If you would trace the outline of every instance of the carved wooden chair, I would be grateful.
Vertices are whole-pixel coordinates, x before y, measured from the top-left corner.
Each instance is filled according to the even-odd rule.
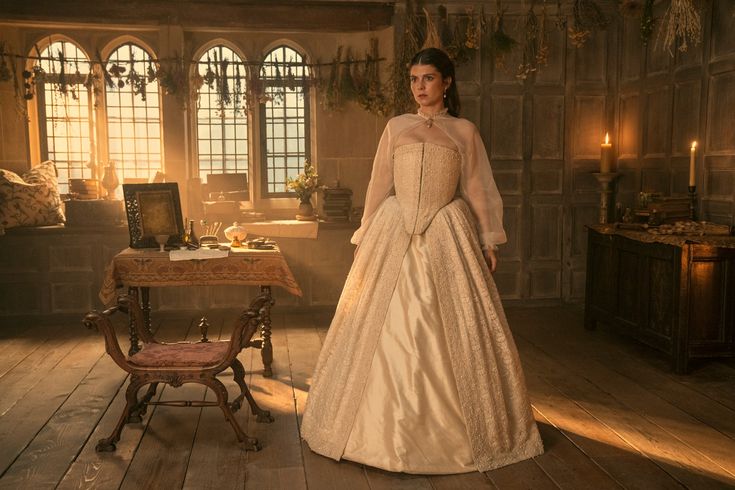
[[[144,325],[143,314],[136,297],[125,295],[119,297],[117,305],[102,312],[92,311],[85,316],[83,324],[104,334],[107,352],[119,366],[130,374],[130,383],[126,392],[126,405],[115,428],[110,436],[99,441],[96,447],[96,451],[114,451],[124,425],[141,421],[148,405],[162,405],[188,407],[219,406],[232,427],[241,446],[246,450],[256,451],[261,448],[257,440],[246,435],[233,415],[240,408],[243,398],[247,399],[252,413],[260,423],[274,421],[269,412],[260,408],[252,396],[244,380],[245,369],[236,356],[243,348],[253,346],[256,341],[250,341],[261,322],[263,308],[272,301],[264,295],[258,296],[239,317],[229,341],[218,341],[167,343],[158,342]],[[203,384],[215,393],[217,401],[186,400],[180,401],[151,401],[160,382],[176,387],[189,383]],[[126,356],[120,348],[110,317],[116,310],[132,315],[134,325],[144,347],[132,356]],[[228,393],[224,384],[215,377],[228,367],[232,368],[235,380],[241,392],[233,401],[228,403]],[[138,398],[139,388],[150,385],[143,398]]]

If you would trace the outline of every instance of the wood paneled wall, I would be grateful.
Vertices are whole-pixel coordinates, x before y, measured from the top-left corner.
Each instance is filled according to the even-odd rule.
[[[614,95],[610,74],[614,73],[615,29],[599,32],[582,48],[572,47],[564,31],[552,27],[548,32],[550,49],[547,66],[524,80],[516,78],[517,67],[522,63],[522,50],[516,49],[504,61],[503,66],[497,66],[488,43],[484,42],[471,61],[458,67],[458,87],[462,95],[463,113],[479,127],[490,156],[495,177],[504,200],[504,221],[509,242],[500,248],[501,263],[495,278],[505,299],[578,300],[584,296],[585,238],[584,224],[596,222],[598,211],[597,183],[591,173],[599,168],[600,144],[606,129],[612,132]],[[522,2],[506,2],[510,7],[505,19],[506,32],[518,41],[524,35]],[[465,15],[465,7],[456,7],[449,18]],[[487,2],[486,11],[495,12],[495,2]]]
[[[616,121],[619,146],[619,170],[624,176],[620,179],[619,200],[630,206],[640,191],[662,193],[666,195],[686,195],[688,185],[690,145],[693,140],[698,140],[696,167],[697,190],[700,198],[699,218],[726,224],[734,224],[735,176],[735,2],[727,0],[702,2],[705,8],[702,16],[703,42],[683,52],[674,51],[673,55],[656,48],[655,38],[646,49],[634,49],[640,45],[639,25],[634,19],[624,21],[620,27],[621,43]],[[656,16],[662,17],[668,2],[656,5]]]
[[[501,264],[495,278],[505,299],[560,299],[576,302],[584,296],[586,225],[597,222],[599,210],[598,184],[591,172],[598,172],[602,137],[609,131],[621,174],[615,201],[632,207],[640,191],[654,191],[669,195],[687,195],[689,146],[696,138],[700,146],[697,163],[701,219],[732,224],[735,184],[735,3],[728,0],[714,0],[702,15],[703,43],[673,57],[656,45],[656,33],[646,49],[641,43],[639,18],[624,18],[617,9],[617,2],[599,1],[611,22],[606,30],[595,33],[581,49],[572,45],[566,33],[553,26],[549,32],[550,53],[546,68],[522,81],[514,76],[522,58],[518,48],[504,61],[505,69],[495,65],[489,45],[485,42],[469,62],[458,67],[458,86],[462,95],[463,114],[478,125],[489,152],[496,180],[503,196],[508,243],[501,248]],[[522,39],[525,2],[503,2],[509,8],[505,21],[506,31],[516,40]],[[450,24],[465,13],[466,5],[454,5],[449,9]],[[666,0],[656,3],[656,16],[660,19],[670,3]],[[495,2],[485,2],[487,12],[495,12]]]

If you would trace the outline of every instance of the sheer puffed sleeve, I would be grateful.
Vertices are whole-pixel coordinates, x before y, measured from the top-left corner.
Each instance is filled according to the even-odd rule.
[[[470,207],[478,222],[480,243],[483,249],[492,248],[507,241],[506,235],[503,227],[503,203],[493,176],[488,156],[479,132],[475,126],[470,123],[467,130],[472,132],[467,135],[466,152],[460,179],[460,193]]]
[[[363,215],[360,228],[354,233],[351,239],[351,243],[359,245],[365,232],[369,226],[374,214],[380,205],[389,195],[393,188],[393,181],[392,136],[391,121],[389,121],[382,135],[378,145],[373,164],[371,176],[366,195]]]

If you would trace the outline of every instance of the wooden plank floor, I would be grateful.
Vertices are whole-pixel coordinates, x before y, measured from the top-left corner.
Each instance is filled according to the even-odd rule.
[[[687,376],[672,375],[665,360],[645,347],[606,331],[587,332],[582,329],[582,310],[576,306],[508,309],[508,317],[521,354],[534,411],[547,450],[542,456],[490,472],[443,476],[397,475],[350,462],[336,462],[312,453],[298,435],[313,369],[332,315],[321,311],[290,313],[280,307],[273,310],[274,378],[266,379],[259,375],[260,355],[251,349],[240,354],[253,395],[277,420],[272,424],[257,424],[245,409],[236,414],[245,431],[261,440],[264,449],[257,453],[242,453],[221,413],[215,408],[151,407],[142,423],[126,425],[116,453],[95,453],[96,440],[109,434],[124,404],[126,377],[104,352],[102,336],[84,330],[80,323],[61,325],[1,325],[0,330],[0,488],[88,488],[347,489],[584,489],[735,488],[735,362],[729,360],[702,362]],[[197,339],[196,318],[168,314],[156,319],[157,336],[167,340]],[[166,387],[156,395],[162,399],[213,399],[202,386],[188,385],[177,389]],[[229,338],[233,311],[211,315],[210,338]],[[236,386],[227,371],[221,377],[233,394]],[[124,318],[117,319],[124,340]]]

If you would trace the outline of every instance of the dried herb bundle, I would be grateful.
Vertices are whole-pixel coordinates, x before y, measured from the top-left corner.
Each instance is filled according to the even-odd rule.
[[[570,40],[575,47],[582,47],[587,41],[595,30],[601,29],[605,28],[608,22],[600,8],[594,0],[574,0],[573,9],[574,25],[569,27],[568,32]]]
[[[425,39],[421,49],[433,48],[444,49],[443,44],[438,31],[428,11],[424,7],[423,10],[426,24]]]
[[[516,74],[516,78],[521,81],[526,79],[537,69],[536,64],[536,55],[538,51],[539,27],[538,20],[535,14],[533,5],[532,3],[526,14],[524,26],[523,53],[523,61],[519,66]]]
[[[496,68],[504,68],[504,57],[511,52],[514,47],[518,44],[517,41],[504,32],[504,17],[506,10],[502,7],[501,0],[497,0],[497,5],[498,11],[494,23],[494,28],[491,34],[490,43]]]
[[[383,116],[387,115],[389,111],[389,106],[388,101],[383,93],[383,89],[381,84],[379,70],[379,47],[377,38],[370,39],[370,50],[366,55],[366,60],[361,71],[359,64],[355,64],[355,73],[353,77],[355,82],[356,90],[356,100],[364,109],[375,114]]]
[[[406,20],[402,35],[400,48],[397,50],[395,59],[391,66],[388,92],[393,104],[393,110],[398,114],[415,110],[415,103],[411,94],[409,79],[406,72],[412,56],[420,49],[419,36],[420,28],[418,24],[418,19],[414,13],[412,0],[408,0],[406,7]]]
[[[669,8],[664,16],[662,24],[662,28],[657,39],[657,45],[662,41],[662,48],[668,51],[672,57],[673,53],[672,47],[677,43],[679,52],[687,52],[689,42],[693,42],[696,46],[701,42],[701,29],[700,16],[694,7],[692,0],[672,0]]]
[[[341,107],[340,86],[340,68],[343,46],[337,46],[337,52],[330,66],[329,77],[325,88],[323,91],[322,105],[328,110],[336,110]]]

